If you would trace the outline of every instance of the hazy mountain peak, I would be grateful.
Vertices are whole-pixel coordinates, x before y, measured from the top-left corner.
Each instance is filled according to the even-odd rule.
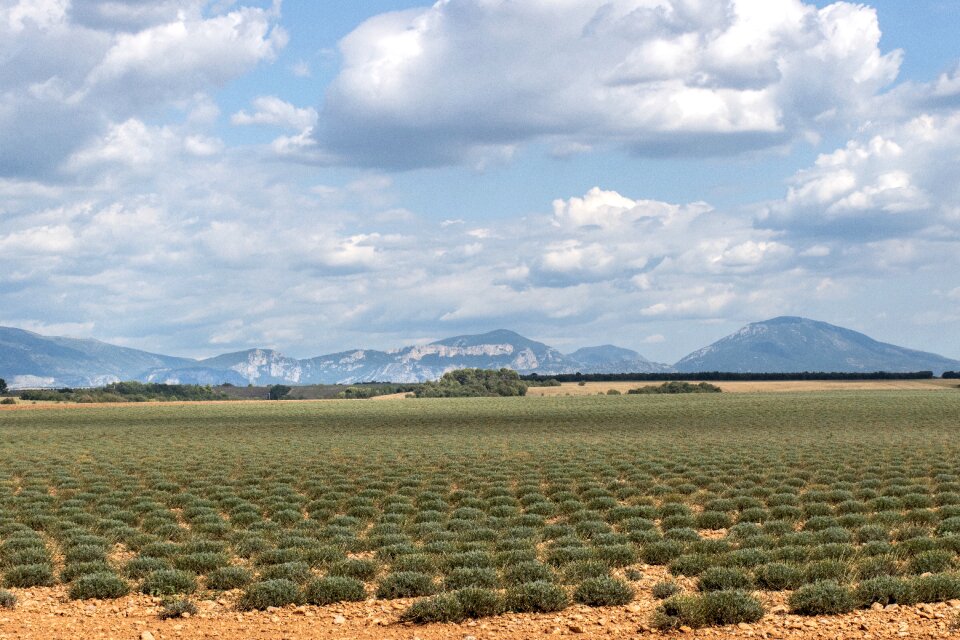
[[[882,371],[899,372],[932,370],[936,375],[958,366],[960,362],[936,355],[880,342],[862,333],[824,322],[801,317],[785,316],[749,324],[732,334],[683,358],[675,366],[679,371],[782,372],[820,371],[839,372],[867,372]]]

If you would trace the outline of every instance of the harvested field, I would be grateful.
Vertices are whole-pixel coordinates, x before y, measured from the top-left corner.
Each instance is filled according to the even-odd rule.
[[[843,391],[891,391],[895,390],[914,391],[948,390],[959,391],[957,380],[928,379],[930,380],[875,380],[853,381],[709,381],[728,393],[779,393]],[[589,382],[582,386],[577,383],[564,383],[557,387],[531,387],[528,391],[528,396],[575,396],[603,394],[612,388],[624,394],[629,390],[645,386],[659,386],[661,382]]]
[[[0,638],[135,638],[280,637],[303,638],[523,638],[539,635],[626,637],[653,633],[652,626],[707,628],[677,634],[686,637],[948,637],[960,607],[960,394],[938,390],[851,391],[654,396],[457,399],[94,406],[0,412],[0,571],[18,606],[0,612]],[[415,625],[399,621],[413,603],[443,602],[446,622]],[[669,580],[680,589],[673,620],[655,616],[654,587]],[[199,610],[188,619],[159,620],[164,598],[191,598]],[[732,599],[724,611],[705,609],[713,592]],[[802,599],[795,594],[812,587],[830,594]],[[549,613],[518,613],[524,607],[548,607]]]

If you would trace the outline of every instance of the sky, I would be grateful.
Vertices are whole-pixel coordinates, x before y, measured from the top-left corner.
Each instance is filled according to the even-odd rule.
[[[879,0],[863,3],[787,0],[483,0],[315,2],[308,0],[0,0],[0,325],[105,341],[166,354],[199,357],[263,346],[302,358],[359,347],[384,349],[506,327],[565,351],[611,342],[668,364],[748,323],[783,315],[799,315],[849,327],[881,340],[960,358],[960,13],[955,0]]]

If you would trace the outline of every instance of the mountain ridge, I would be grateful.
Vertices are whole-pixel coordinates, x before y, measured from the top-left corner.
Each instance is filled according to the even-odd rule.
[[[708,371],[794,373],[805,371],[865,372],[930,370],[939,375],[946,370],[960,370],[960,361],[877,341],[861,333],[819,321],[793,316],[783,316],[750,324],[712,344],[692,352],[673,366],[648,360],[635,351],[609,344],[582,348],[568,354],[504,328],[485,333],[456,336],[391,350],[355,349],[301,359],[289,357],[277,350],[257,348],[227,353],[199,360],[151,353],[94,340],[46,336],[21,329],[0,327],[0,375],[12,388],[68,386],[73,387],[97,386],[123,380],[185,384],[267,385],[352,384],[371,381],[420,382],[437,378],[456,368],[510,369],[540,375],[622,373],[659,373]]]
[[[878,341],[860,332],[824,322],[796,316],[782,316],[749,324],[739,330],[686,356],[674,365],[679,372],[718,371],[744,373],[790,373],[813,371],[849,373],[885,371],[892,372],[933,371],[936,376],[960,366],[960,362],[940,355],[906,348]]]

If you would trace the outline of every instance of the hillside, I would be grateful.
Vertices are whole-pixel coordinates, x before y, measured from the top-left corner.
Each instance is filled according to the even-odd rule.
[[[960,369],[960,362],[937,355],[880,342],[858,332],[823,322],[797,317],[780,317],[769,320],[750,324],[738,331],[681,359],[675,366],[679,372],[715,371],[736,372],[794,372],[813,371],[836,372],[865,372],[886,371],[891,372],[930,371],[939,376],[943,371]]]

